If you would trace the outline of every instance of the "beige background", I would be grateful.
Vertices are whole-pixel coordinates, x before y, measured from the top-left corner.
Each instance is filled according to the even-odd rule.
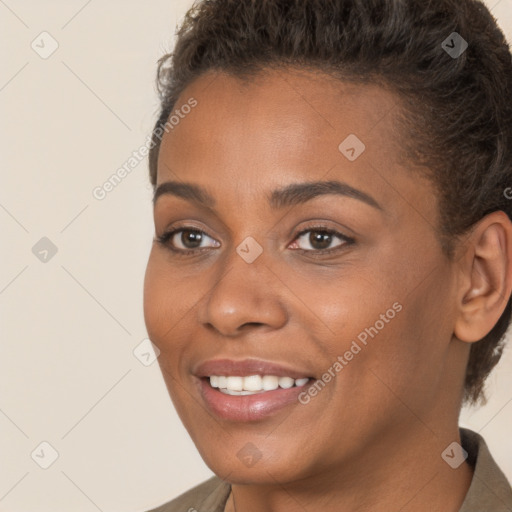
[[[153,85],[157,58],[171,47],[175,26],[191,3],[187,0],[120,1],[76,0],[39,2],[0,0],[1,67],[0,71],[1,149],[0,221],[3,249],[0,270],[0,304],[2,332],[0,366],[0,512],[46,512],[141,511],[156,506],[211,475],[175,414],[156,363],[145,367],[132,352],[146,337],[142,308],[143,278],[153,231],[146,160],[136,166],[128,176],[101,201],[91,195],[146,141],[159,107]],[[512,479],[512,348],[489,381],[493,399],[479,411],[464,411],[462,422],[483,434],[506,474]],[[491,0],[490,6],[512,41],[512,0]],[[59,251],[44,264],[33,254],[32,247],[43,237],[49,238]],[[40,53],[51,49],[51,36],[38,36],[46,30],[60,46],[45,60],[31,48],[32,40]],[[46,440],[60,455],[47,470],[37,465],[50,461],[51,449],[39,445]]]

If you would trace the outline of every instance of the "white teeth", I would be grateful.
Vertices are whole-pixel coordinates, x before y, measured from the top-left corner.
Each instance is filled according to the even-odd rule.
[[[279,378],[275,376],[268,375],[264,375],[262,379],[262,387],[265,391],[278,389],[279,385]]]
[[[262,388],[262,377],[259,375],[253,375],[251,376],[247,376],[243,378],[243,389],[249,391],[260,391]]]
[[[239,391],[235,391],[227,389],[221,389],[220,391],[226,394],[239,396],[246,395],[250,395],[260,393],[257,391],[249,391],[245,390]]]
[[[232,391],[242,391],[244,388],[243,383],[244,385],[244,378],[239,376],[228,376],[227,379],[226,388]]]
[[[300,387],[305,385],[309,380],[309,378],[294,379],[290,377],[281,377],[270,375],[254,375],[242,377],[240,376],[216,376],[214,375],[209,377],[211,386],[218,389],[223,393],[231,395],[247,395],[269,391],[279,388],[288,389],[294,386]]]
[[[293,386],[294,384],[294,379],[293,379],[289,377],[280,377],[279,380],[279,386],[282,388],[287,389]]]

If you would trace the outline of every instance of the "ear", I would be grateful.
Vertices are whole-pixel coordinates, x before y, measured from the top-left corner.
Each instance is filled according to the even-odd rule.
[[[464,244],[462,257],[459,253],[461,276],[458,297],[458,313],[454,329],[454,334],[459,340],[467,342],[476,342],[488,334],[496,324],[504,310],[510,298],[512,291],[512,223],[506,214],[502,211],[497,211],[487,215],[473,227],[470,237]]]

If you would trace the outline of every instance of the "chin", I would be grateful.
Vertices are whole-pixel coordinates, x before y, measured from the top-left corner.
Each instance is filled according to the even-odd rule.
[[[291,446],[286,447],[286,450],[279,449],[275,445],[283,447],[285,440],[279,439],[277,444],[275,438],[269,443],[259,442],[252,436],[244,436],[244,438],[233,436],[226,444],[215,447],[195,444],[203,460],[210,470],[220,478],[234,484],[248,485],[246,484],[272,485],[299,480],[305,476],[305,461],[301,465],[297,459],[297,455],[301,450]]]

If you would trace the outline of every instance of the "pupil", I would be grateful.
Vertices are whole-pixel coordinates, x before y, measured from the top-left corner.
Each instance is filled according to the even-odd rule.
[[[310,243],[312,247],[319,250],[327,248],[331,242],[332,236],[330,233],[322,232],[311,232],[310,237]]]
[[[202,237],[201,233],[195,231],[187,230],[182,231],[182,242],[186,248],[195,248],[199,247],[201,243]]]

